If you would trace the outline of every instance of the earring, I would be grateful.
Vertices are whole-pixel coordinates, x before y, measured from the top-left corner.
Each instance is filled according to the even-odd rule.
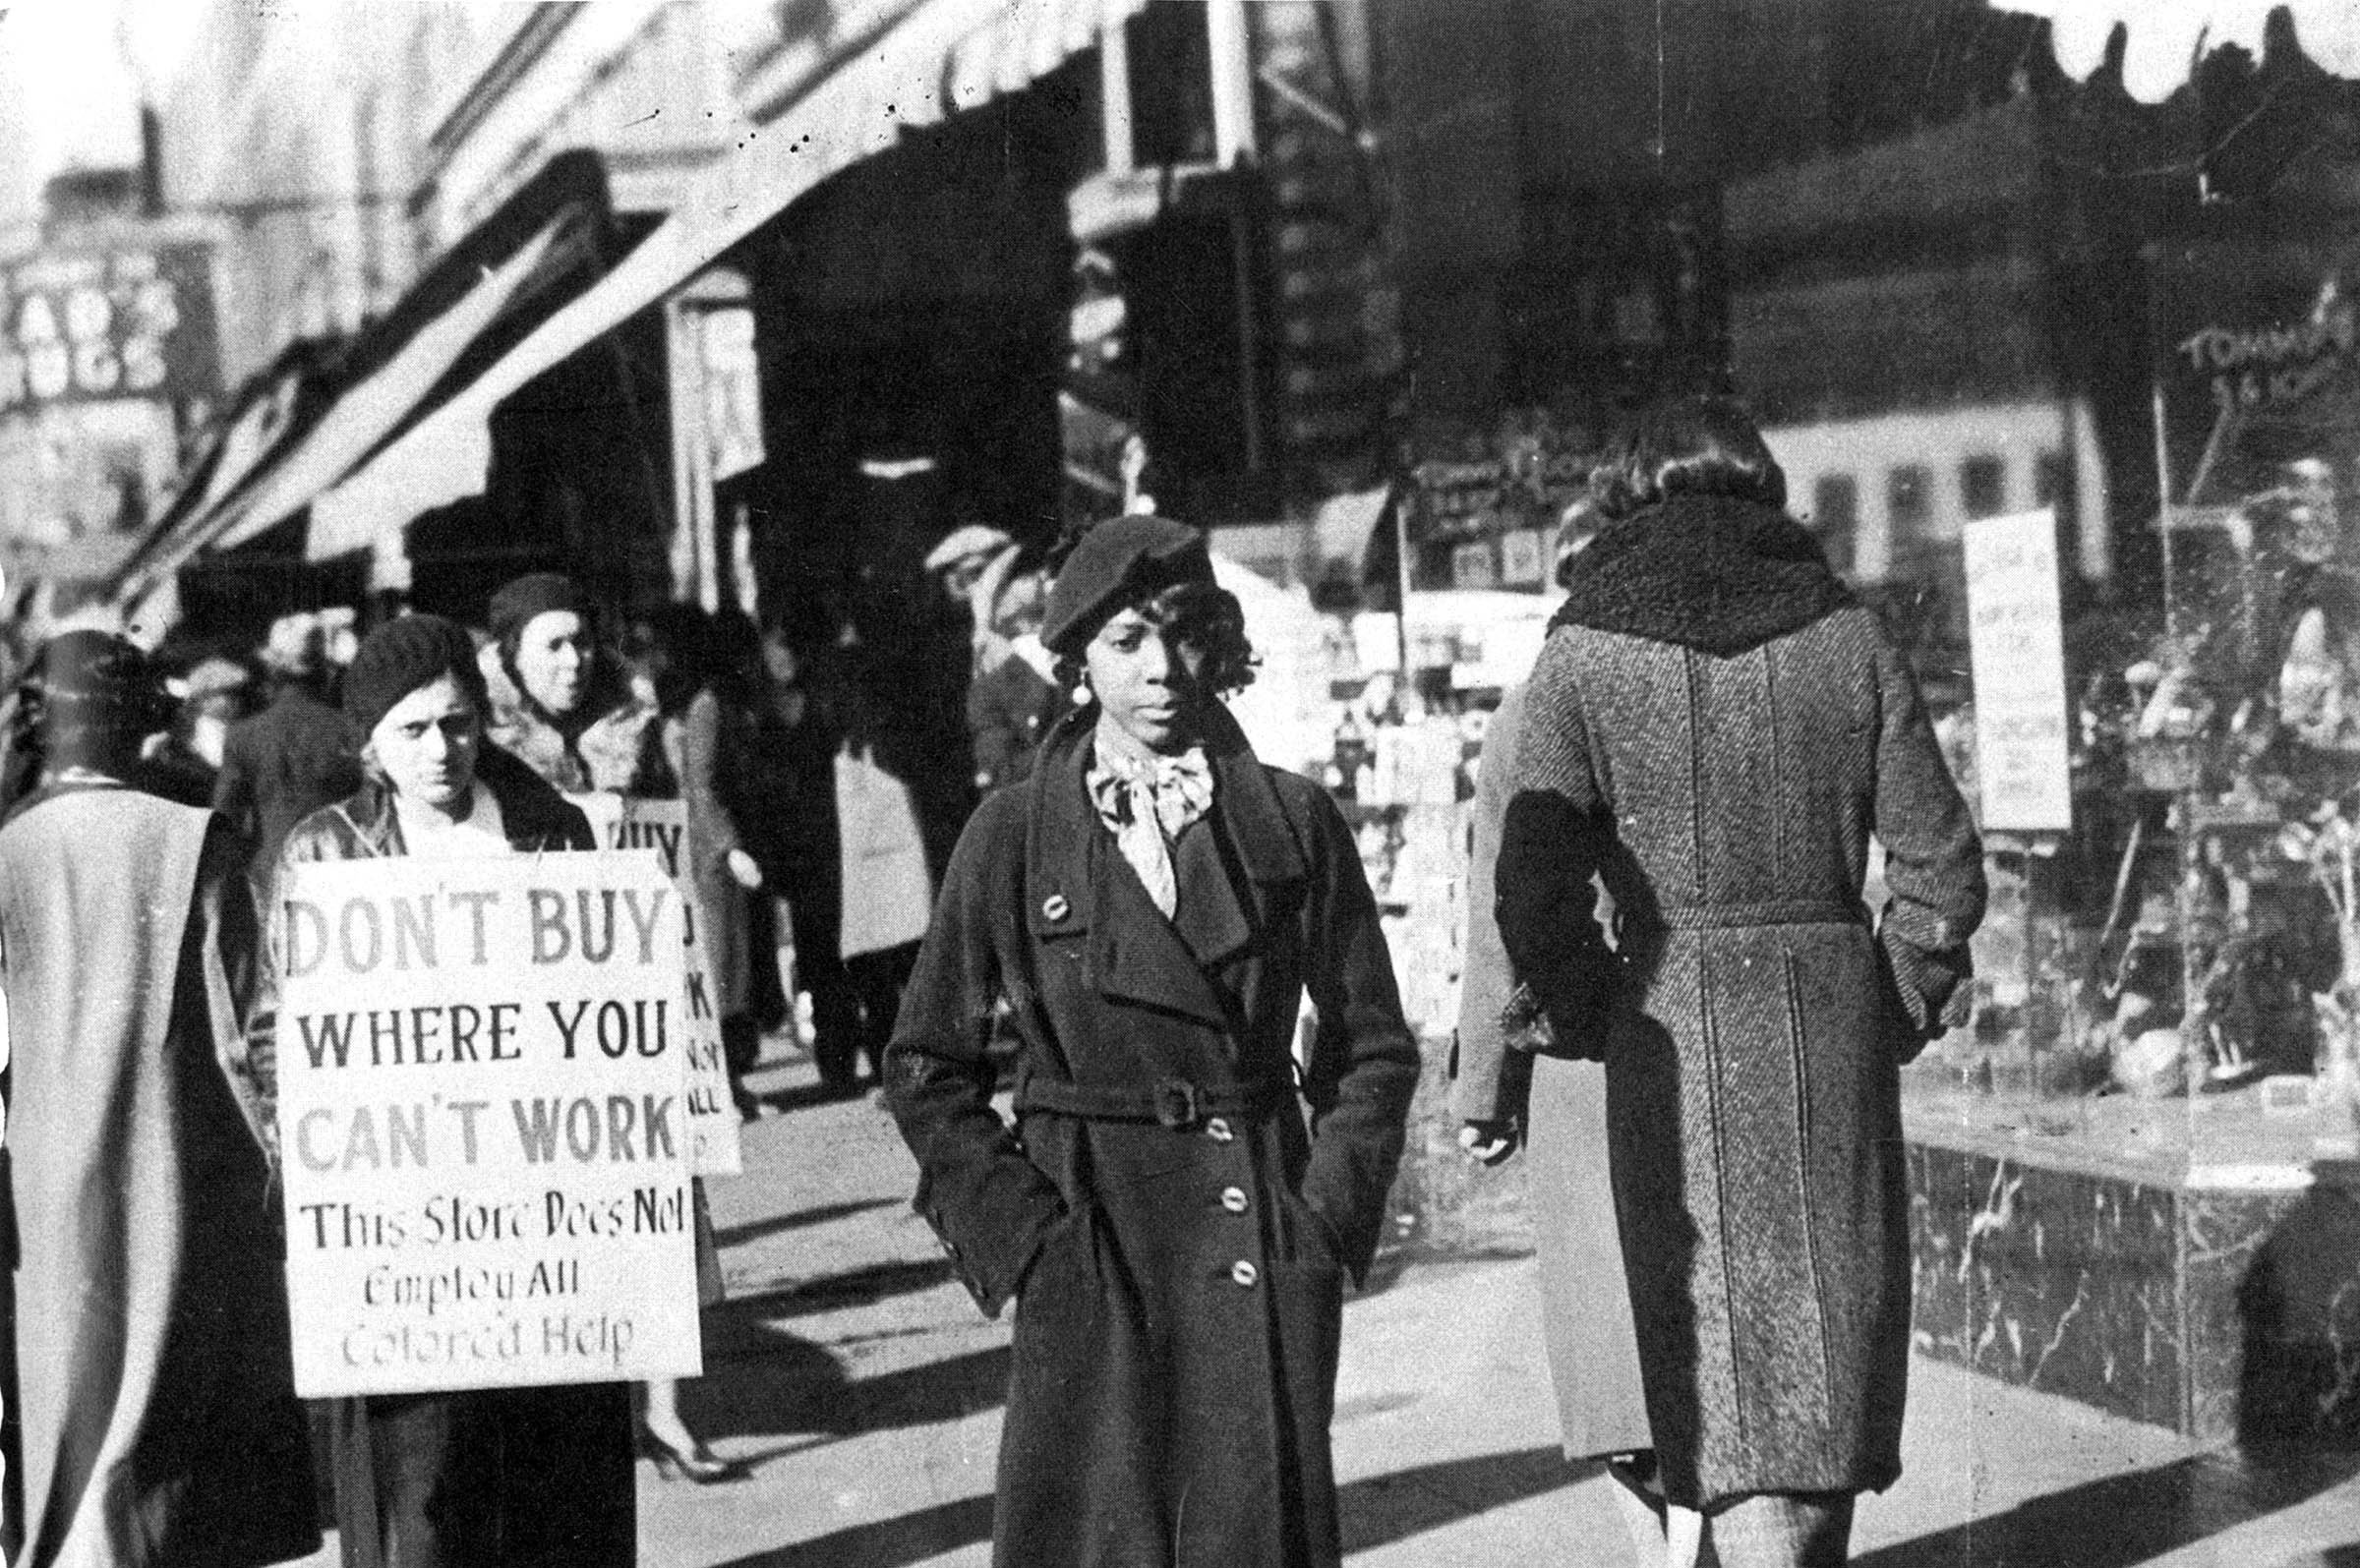
[[[1086,679],[1076,683],[1071,692],[1071,701],[1075,708],[1087,707],[1093,699],[1093,694]]]

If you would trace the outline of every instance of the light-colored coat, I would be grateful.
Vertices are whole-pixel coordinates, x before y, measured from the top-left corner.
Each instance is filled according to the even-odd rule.
[[[1532,1057],[1508,1046],[1502,1020],[1516,985],[1494,914],[1495,874],[1526,694],[1520,685],[1506,693],[1489,723],[1479,765],[1467,888],[1468,922],[1450,1098],[1456,1116],[1472,1122],[1522,1118],[1529,1203],[1539,1272],[1545,1344],[1559,1408],[1561,1436],[1567,1458],[1586,1459],[1635,1453],[1651,1447],[1630,1301],[1611,1185],[1605,1072],[1596,1062]]]
[[[12,1561],[30,1568],[241,1568],[305,1555],[318,1543],[304,1416],[292,1393],[282,1260],[253,1105],[236,1087],[238,1030],[260,941],[243,868],[211,813],[121,787],[97,785],[36,797],[0,829],[0,924],[10,1029],[9,1182],[14,1248],[12,1420],[21,1425],[23,1516],[8,1520]]]

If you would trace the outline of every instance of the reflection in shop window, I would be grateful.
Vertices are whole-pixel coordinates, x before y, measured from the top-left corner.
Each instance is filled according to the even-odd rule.
[[[2001,458],[1987,454],[1978,454],[1965,458],[1960,467],[1961,492],[1966,516],[1971,519],[1999,515],[2007,509],[2006,466]]]
[[[2073,471],[2064,453],[2051,449],[2041,451],[2036,460],[2034,504],[2037,507],[2054,507],[2061,523],[2070,526],[2077,520],[2075,488]]]
[[[1886,501],[1891,534],[1898,552],[1934,536],[1931,473],[1921,464],[1902,464],[1888,471],[1886,482]]]
[[[1814,483],[1811,509],[1807,521],[1837,572],[1849,575],[1854,571],[1856,554],[1855,546],[1858,522],[1858,495],[1857,479],[1848,473],[1823,475]]]

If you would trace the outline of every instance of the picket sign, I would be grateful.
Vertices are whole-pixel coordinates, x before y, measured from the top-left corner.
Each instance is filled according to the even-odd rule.
[[[388,857],[289,866],[275,913],[281,997],[275,1033],[295,1389],[305,1398],[695,1376],[701,1368],[687,1130],[682,900],[655,854],[640,850],[440,860]]]
[[[685,1010],[690,1079],[689,1100],[690,1170],[698,1176],[738,1175],[743,1171],[739,1122],[727,1064],[714,984],[699,925],[699,908],[688,851],[685,805],[678,800],[646,799],[603,791],[567,797],[588,816],[597,843],[604,849],[655,849],[681,896],[686,954]]]

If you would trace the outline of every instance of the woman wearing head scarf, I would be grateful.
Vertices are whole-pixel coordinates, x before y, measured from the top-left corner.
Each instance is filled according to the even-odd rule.
[[[237,1048],[260,938],[234,837],[206,811],[138,790],[143,744],[171,721],[172,704],[139,649],[118,637],[85,630],[56,637],[37,656],[17,700],[18,754],[37,762],[31,787],[0,830],[0,958],[9,1017],[8,1195],[14,1243],[8,1416],[18,1424],[5,1546],[15,1564],[234,1568],[302,1556],[318,1545],[304,1417],[291,1389],[286,1311],[258,1103]]]
[[[1743,410],[1724,399],[1686,399],[1649,412],[1606,474],[1600,501],[1610,520],[1580,555],[1526,693],[1497,871],[1499,926],[1515,972],[1538,996],[1561,1046],[1605,1062],[1611,1169],[1656,1464],[1670,1503],[1700,1510],[1725,1568],[1843,1562],[1855,1495],[1896,1480],[1909,1348],[1910,1278],[1897,1070],[1933,1033],[1967,970],[1967,942],[1983,912],[1984,883],[1976,832],[1945,767],[1908,667],[1784,507],[1784,478]],[[1861,895],[1871,837],[1884,845],[1891,898],[1872,925]],[[1594,875],[1614,900],[1618,941],[1601,932]]]
[[[350,1568],[626,1568],[634,1559],[635,1517],[631,1413],[627,1384],[602,1384],[359,1398],[336,1401],[333,1412],[338,1529]],[[488,701],[473,642],[462,628],[439,617],[409,614],[381,625],[364,641],[343,680],[343,707],[363,744],[364,784],[353,795],[303,818],[288,837],[280,865],[391,856],[457,858],[593,848],[588,821],[530,769],[484,738]],[[270,1083],[272,1018],[265,1015],[253,1033],[258,1064]]]
[[[987,1314],[1018,1303],[995,1511],[995,1562],[1007,1566],[1165,1563],[1292,1568],[1340,1560],[1329,1434],[1344,1275],[1362,1276],[1375,1250],[1419,1064],[1351,833],[1319,787],[1258,762],[1218,699],[1251,678],[1237,601],[1215,586],[1203,534],[1163,518],[1134,514],[1099,524],[1077,543],[1056,576],[1043,638],[1090,700],[1056,727],[1028,783],[987,798],[962,836],[887,1053],[887,1101],[921,1168],[915,1205],[948,1245],[959,1273]],[[1016,1037],[1014,1127],[992,1109],[995,1037]],[[1321,1024],[1300,1071],[1292,1052],[1298,1005],[1308,991]]]
[[[604,789],[638,795],[670,792],[654,786],[650,771],[662,769],[660,749],[653,744],[654,710],[634,701],[612,662],[601,655],[592,603],[572,580],[558,573],[532,573],[507,583],[489,601],[488,621],[493,640],[485,672],[493,706],[489,738],[565,794]]]

